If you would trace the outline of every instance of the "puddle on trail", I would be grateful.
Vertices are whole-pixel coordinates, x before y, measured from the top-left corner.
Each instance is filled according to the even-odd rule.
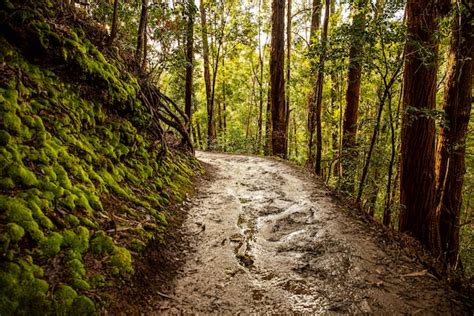
[[[451,299],[452,295],[430,278],[405,279],[400,276],[407,272],[422,270],[420,266],[398,262],[375,242],[373,237],[352,219],[339,210],[320,183],[297,169],[280,162],[254,157],[198,152],[196,157],[213,167],[214,178],[195,198],[185,228],[189,233],[189,241],[194,251],[176,277],[173,299],[161,299],[157,308],[160,312],[179,313],[325,313],[396,312],[400,313],[423,312],[452,312],[456,310]]]

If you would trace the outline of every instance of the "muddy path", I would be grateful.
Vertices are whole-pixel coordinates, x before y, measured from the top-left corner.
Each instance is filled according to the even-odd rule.
[[[254,313],[358,313],[362,312],[413,313],[419,312],[469,314],[469,309],[458,295],[450,290],[395,244],[383,238],[383,233],[368,227],[339,206],[320,182],[299,169],[282,162],[255,157],[198,152],[197,157],[209,166],[213,173],[213,179],[202,184],[196,197],[192,199],[189,213],[183,227],[188,245],[185,255],[185,263],[177,271],[171,288],[166,294],[157,296],[153,309],[157,313],[243,314]]]

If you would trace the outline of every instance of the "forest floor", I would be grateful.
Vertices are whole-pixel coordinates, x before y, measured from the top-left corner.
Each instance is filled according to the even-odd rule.
[[[438,279],[409,251],[400,246],[380,225],[372,225],[352,212],[317,179],[301,169],[280,161],[250,156],[198,152],[197,156],[208,169],[208,177],[200,182],[196,195],[187,202],[187,214],[174,240],[177,244],[149,256],[137,277],[141,279],[122,296],[121,303],[117,304],[109,311],[152,314],[211,313],[219,314],[254,313],[414,313],[471,314],[472,308],[461,295],[449,289],[446,283]]]

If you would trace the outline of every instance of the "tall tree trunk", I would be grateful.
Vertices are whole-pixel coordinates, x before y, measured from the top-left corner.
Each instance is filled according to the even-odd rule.
[[[391,154],[389,163],[388,167],[387,176],[388,179],[386,189],[384,210],[383,217],[383,224],[388,227],[390,226],[391,222],[391,209],[393,200],[392,197],[392,192],[395,188],[392,188],[392,182],[393,172],[395,164],[396,152],[396,139],[393,113],[392,112],[392,97],[390,92],[388,98],[388,108],[390,124],[391,136],[390,135],[391,141]]]
[[[188,131],[191,129],[192,115],[192,107],[193,85],[193,73],[194,67],[193,60],[194,40],[193,42],[194,24],[194,0],[189,0],[187,6],[187,19],[186,42],[186,63],[187,61],[186,70],[185,95],[185,113],[188,119],[187,125]]]
[[[400,199],[401,207],[399,219],[399,230],[410,234],[419,240],[435,253],[439,252],[438,228],[434,214],[435,182],[434,156],[435,150],[435,121],[431,115],[425,115],[436,109],[436,83],[438,44],[436,39],[437,23],[436,2],[429,0],[408,0],[406,9],[407,23],[407,40],[405,50],[405,62],[403,92],[403,121],[401,133],[401,163],[400,186]]]
[[[338,175],[337,169],[338,171],[339,151],[339,135],[338,135],[340,127],[339,126],[339,119],[336,123],[337,129],[335,126],[332,131],[332,157],[334,166],[333,171],[329,170],[329,173],[334,176]],[[334,111],[335,107],[336,107],[338,86],[337,77],[334,71],[330,74],[331,80],[331,111]],[[334,0],[331,3],[331,13],[333,13],[333,4]],[[334,117],[334,112],[331,113],[332,117]]]
[[[355,176],[354,171],[356,166],[357,154],[356,141],[357,129],[358,113],[360,94],[362,66],[362,49],[364,42],[362,36],[365,30],[365,12],[367,0],[362,0],[353,8],[356,12],[354,17],[352,27],[354,31],[351,42],[349,57],[348,83],[346,93],[346,106],[344,114],[342,149],[342,173],[343,183],[342,190],[351,193],[354,191],[354,184]]]
[[[112,23],[110,36],[108,41],[108,45],[111,46],[112,45],[117,33],[118,25],[118,6],[119,0],[114,0],[113,10]]]
[[[445,85],[445,95],[443,109],[446,116],[446,125],[441,128],[439,136],[436,157],[436,177],[437,199],[438,203],[436,212],[439,219],[440,237],[442,254],[446,264],[450,268],[455,268],[458,263],[460,215],[462,203],[462,192],[464,176],[466,171],[465,164],[466,137],[470,116],[472,100],[472,60],[474,56],[474,40],[473,13],[474,6],[471,1],[466,2],[458,0],[452,24],[452,34],[447,75]]]
[[[137,36],[137,45],[135,53],[135,57],[136,67],[137,70],[141,69],[142,65],[143,57],[143,51],[145,42],[146,30],[146,25],[148,5],[148,0],[142,0],[141,5],[141,12],[138,31]]]
[[[206,12],[204,0],[201,0],[200,5],[201,23],[203,47],[204,78],[205,82],[206,97],[207,111],[207,143],[208,149],[212,149],[214,145],[216,136],[215,124],[214,119],[214,107],[212,102],[211,81],[210,70],[209,53],[209,49],[207,27]]]
[[[329,23],[330,11],[330,0],[326,0],[325,7],[325,15],[323,25],[323,29],[321,38],[322,48],[319,58],[318,71],[318,75],[315,88],[316,104],[315,108],[316,112],[315,114],[316,134],[316,145],[315,166],[315,171],[317,175],[321,175],[322,173],[321,163],[322,159],[322,124],[321,120],[322,108],[322,99],[324,83],[324,74],[327,40],[328,27]]]
[[[312,13],[310,33],[309,46],[309,50],[311,58],[311,72],[315,74],[317,66],[313,59],[315,59],[313,55],[315,41],[317,40],[316,35],[319,29],[321,8],[321,0],[313,0],[312,7]],[[308,155],[307,158],[308,164],[312,165],[314,161],[313,156],[313,147],[315,124],[315,114],[316,110],[315,107],[316,103],[315,98],[314,89],[308,99],[308,118],[307,122],[308,136],[307,151]]]
[[[285,139],[286,142],[285,147],[288,154],[288,148],[289,140],[288,142],[289,128],[290,102],[290,89],[291,67],[291,45],[292,39],[291,35],[292,29],[292,0],[287,0],[287,15],[286,38],[287,43],[286,56],[287,54],[286,61],[286,81],[285,79],[286,86],[285,93],[286,91],[285,98],[285,122],[286,124],[285,129],[285,133],[287,136]]]
[[[259,0],[258,15],[258,48],[259,70],[259,78],[258,82],[259,86],[259,112],[257,124],[258,128],[257,145],[257,152],[260,153],[262,146],[263,120],[263,114],[264,92],[264,76],[263,78],[264,72],[264,58],[262,48],[261,36],[262,28],[261,16],[262,10],[262,0]]]
[[[285,159],[287,154],[286,143],[287,145],[286,136],[286,123],[285,96],[284,61],[284,56],[285,10],[285,0],[273,0],[272,5],[271,55],[270,62],[271,88],[272,134],[272,153]]]
[[[321,14],[322,4],[321,5],[321,0],[313,0],[312,5],[312,11],[310,33],[310,43],[314,44],[315,40],[314,36],[315,36],[320,27]]]

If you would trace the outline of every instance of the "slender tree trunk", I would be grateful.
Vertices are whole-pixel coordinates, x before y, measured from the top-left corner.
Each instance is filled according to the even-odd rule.
[[[369,148],[367,155],[362,172],[358,190],[357,198],[357,202],[361,203],[361,200],[365,184],[365,182],[368,172],[370,164],[373,151],[376,143],[380,128],[380,124],[383,110],[385,103],[390,93],[390,91],[398,76],[399,71],[401,67],[401,63],[400,65],[393,74],[389,82],[387,82],[385,77],[383,78],[384,86],[384,91],[381,98],[379,100],[379,105],[377,113],[376,121],[370,143]]]
[[[226,151],[227,129],[227,124],[226,115],[227,117],[226,110],[226,81],[225,62],[225,58],[222,58],[222,92],[223,96],[222,100],[223,102],[222,114],[223,116],[222,121],[223,127],[222,125],[223,131],[223,139],[222,137],[223,145],[223,150]]]
[[[268,155],[272,155],[272,148],[271,139],[272,131],[272,118],[271,91],[271,87],[268,87],[267,98],[266,116],[265,133],[265,143],[264,154],[268,156]]]
[[[204,0],[201,0],[200,5],[201,23],[203,47],[204,78],[205,82],[206,97],[207,111],[207,143],[208,149],[212,149],[214,145],[216,136],[214,117],[214,109],[212,101],[211,82],[210,69],[208,36],[207,27],[206,12]]]
[[[325,9],[325,15],[323,25],[323,29],[321,38],[322,48],[319,58],[318,73],[318,77],[316,83],[315,91],[316,99],[316,110],[315,117],[316,123],[316,145],[315,166],[315,171],[317,175],[321,175],[322,171],[321,167],[322,155],[322,124],[321,120],[322,108],[322,99],[324,83],[324,74],[327,40],[328,27],[329,23],[330,11],[330,0],[326,0]]]
[[[191,126],[191,129],[194,145],[197,149],[200,149],[200,146],[198,138],[196,131],[196,128],[195,128]]]
[[[405,51],[405,62],[403,92],[403,110],[404,108],[401,142],[400,202],[402,206],[400,211],[399,222],[399,231],[408,233],[418,239],[434,253],[439,253],[439,234],[434,212],[435,188],[434,156],[435,150],[435,121],[431,115],[425,115],[436,109],[436,83],[438,43],[436,38],[437,24],[436,2],[429,0],[408,0],[406,11],[408,36]]]
[[[307,151],[308,155],[307,160],[310,165],[314,164],[313,151],[313,147],[315,124],[315,115],[316,111],[315,107],[316,103],[316,96],[313,89],[308,99],[308,120],[307,120],[308,138]],[[312,15],[310,33],[309,46],[309,50],[311,58],[311,72],[315,74],[317,66],[313,59],[315,59],[313,55],[315,41],[317,40],[316,35],[319,29],[320,25],[321,0],[313,0],[312,7]]]
[[[297,131],[296,116],[296,112],[294,112],[293,115],[293,128],[294,146],[295,158],[299,157],[298,156],[298,150],[297,135]]]
[[[201,129],[201,127],[198,121],[196,121],[196,126],[198,141],[200,147],[203,148],[204,148],[202,136]]]
[[[352,37],[349,58],[348,84],[346,94],[346,106],[344,114],[342,149],[343,153],[342,164],[342,169],[343,185],[342,190],[350,193],[354,191],[354,171],[356,166],[357,156],[356,139],[359,103],[360,97],[361,78],[362,68],[362,49],[364,42],[362,36],[365,30],[365,8],[368,1],[362,0],[354,9],[356,12],[353,21],[352,27],[355,31]]]
[[[272,5],[271,54],[270,63],[271,85],[272,137],[272,153],[285,159],[287,154],[286,142],[286,123],[285,96],[284,57],[285,7],[285,0],[273,0]]]
[[[113,10],[112,23],[110,36],[108,41],[108,45],[111,46],[112,45],[117,33],[118,25],[118,6],[119,0],[114,0]]]
[[[392,100],[391,93],[389,93],[388,100],[388,108],[390,124],[391,134],[391,154],[390,161],[388,167],[387,177],[388,179],[386,189],[385,201],[383,217],[383,224],[388,227],[390,226],[391,222],[391,217],[392,195],[392,183],[393,171],[395,163],[396,153],[396,142],[395,133],[394,120],[392,110]]]
[[[337,169],[338,171],[339,151],[339,129],[340,131],[339,123],[339,119],[336,123],[337,128],[333,128],[332,133],[332,157],[334,165],[332,172],[328,171],[334,176],[338,175]],[[337,77],[335,73],[331,71],[331,111],[335,110],[337,99],[337,94],[338,86]],[[331,3],[331,14],[333,11],[333,0]],[[332,118],[334,115],[333,111]]]
[[[136,69],[141,69],[142,63],[142,58],[145,40],[146,32],[147,8],[148,10],[148,0],[142,0],[141,5],[141,12],[138,31],[137,38],[137,45],[136,49],[135,54]]]
[[[141,72],[144,73],[146,69],[148,53],[148,29],[147,31],[148,25],[148,14],[146,14],[145,17],[145,21],[143,39],[143,56],[141,66]]]
[[[460,217],[462,202],[462,194],[464,175],[466,171],[465,164],[466,138],[470,118],[472,99],[472,60],[474,56],[474,40],[473,13],[474,5],[470,2],[465,2],[458,0],[453,20],[452,34],[447,75],[445,83],[445,95],[443,109],[446,116],[446,125],[441,128],[439,136],[436,157],[436,176],[437,199],[438,203],[436,211],[439,220],[441,247],[442,255],[448,268],[455,268],[458,262]]]
[[[194,55],[193,57],[194,45],[193,37],[194,29],[194,0],[188,0],[188,10],[186,38],[186,63],[187,61],[186,70],[185,95],[185,113],[188,119],[187,125],[188,131],[191,129],[192,115],[192,107],[193,85]]]

